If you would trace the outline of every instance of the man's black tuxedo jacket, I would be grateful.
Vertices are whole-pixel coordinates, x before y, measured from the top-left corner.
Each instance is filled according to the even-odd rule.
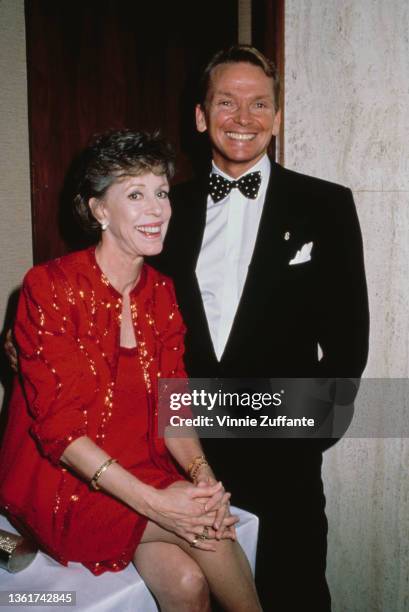
[[[162,255],[152,262],[174,279],[179,305],[187,327],[185,362],[190,377],[360,377],[367,361],[369,316],[361,234],[351,191],[338,185],[290,171],[272,162],[271,174],[255,247],[244,288],[229,338],[220,363],[215,356],[195,271],[206,222],[207,187],[208,173],[197,180],[177,186],[171,191],[172,216]],[[288,265],[303,245],[312,242],[311,261]],[[323,351],[322,360],[318,359],[318,343]]]
[[[153,263],[174,279],[178,302],[187,327],[185,365],[190,378],[201,378],[360,378],[367,360],[369,316],[361,234],[351,191],[338,185],[290,171],[273,162],[257,238],[246,281],[230,335],[220,362],[215,355],[195,270],[206,222],[208,172],[194,181],[176,186],[171,192],[172,216],[163,252]],[[248,457],[253,455],[255,464],[265,463],[266,457],[273,462],[287,464],[289,486],[294,486],[301,466],[313,465],[313,473],[307,469],[305,477],[320,483],[321,452],[335,441],[330,439],[308,440],[227,440],[202,440],[217,475],[233,485],[231,474],[240,463],[243,470],[249,469]],[[303,263],[288,265],[303,245],[312,243],[311,259]],[[318,407],[318,417],[325,422],[328,404]],[[323,357],[319,360],[318,345],[322,348]],[[236,488],[241,494],[239,481]],[[249,507],[247,498],[242,501]]]

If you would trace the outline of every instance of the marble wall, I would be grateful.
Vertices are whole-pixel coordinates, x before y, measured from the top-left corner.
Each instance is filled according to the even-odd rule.
[[[20,283],[25,272],[32,264],[31,227],[30,182],[28,136],[26,60],[24,14],[24,0],[1,0],[0,5],[0,130],[1,136],[0,159],[0,232],[1,254],[0,279],[0,319],[2,324],[10,294]],[[4,390],[0,385],[0,395]]]
[[[285,166],[346,185],[353,189],[364,239],[371,314],[370,358],[364,376],[369,377],[407,378],[409,374],[409,31],[409,5],[407,0],[286,0],[285,137]],[[328,576],[334,600],[334,612],[403,612],[409,610],[409,447],[407,439],[344,439],[325,455],[324,474],[329,522]]]

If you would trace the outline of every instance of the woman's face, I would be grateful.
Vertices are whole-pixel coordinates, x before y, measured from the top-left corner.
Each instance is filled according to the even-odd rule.
[[[124,252],[133,257],[155,255],[161,252],[171,213],[169,198],[169,184],[165,175],[157,175],[149,172],[138,176],[126,176],[120,178],[110,186],[102,199],[98,200],[93,197],[89,202],[94,215],[100,223],[107,223],[108,227],[102,234],[102,244],[112,241]]]

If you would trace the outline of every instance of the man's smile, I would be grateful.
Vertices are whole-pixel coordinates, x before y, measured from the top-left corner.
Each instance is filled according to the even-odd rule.
[[[226,136],[231,139],[235,140],[244,141],[248,141],[252,140],[256,137],[256,133],[246,133],[236,132],[228,131],[230,132],[225,132]]]

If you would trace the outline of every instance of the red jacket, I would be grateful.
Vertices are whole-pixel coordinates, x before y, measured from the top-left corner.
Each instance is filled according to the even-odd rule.
[[[19,350],[21,381],[16,380],[10,406],[10,416],[0,458],[0,504],[16,519],[33,530],[45,547],[63,528],[78,487],[79,478],[63,467],[59,460],[67,445],[80,436],[87,435],[104,449],[105,429],[115,408],[114,392],[120,340],[121,295],[112,287],[96,263],[94,247],[32,268],[24,279],[15,327],[15,335]],[[175,469],[163,441],[156,436],[157,378],[184,377],[183,356],[184,326],[176,303],[172,281],[144,263],[139,282],[130,295],[132,316],[150,409],[149,441],[151,457],[155,464],[174,473]],[[42,511],[46,512],[53,507],[53,526],[41,525]],[[53,532],[41,534],[41,529]]]

